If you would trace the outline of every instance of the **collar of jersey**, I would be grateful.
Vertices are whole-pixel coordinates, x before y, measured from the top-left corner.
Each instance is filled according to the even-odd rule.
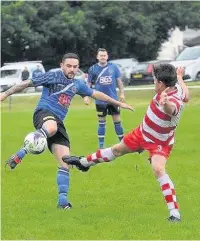
[[[104,66],[99,65],[99,63],[97,63],[97,65],[103,68],[108,66],[108,61],[107,64]]]

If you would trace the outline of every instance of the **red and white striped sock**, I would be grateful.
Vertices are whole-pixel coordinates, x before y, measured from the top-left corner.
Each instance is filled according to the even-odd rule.
[[[168,209],[170,212],[170,216],[174,216],[180,218],[180,215],[178,206],[177,202],[176,197],[174,186],[170,178],[167,174],[164,174],[162,177],[158,178],[158,181],[161,187],[162,192],[164,196]]]
[[[114,156],[111,148],[104,148],[106,149],[101,149],[94,153],[89,155],[86,157],[80,159],[81,164],[87,167],[95,165],[99,163],[108,162],[113,161],[111,160],[115,159],[115,156]]]

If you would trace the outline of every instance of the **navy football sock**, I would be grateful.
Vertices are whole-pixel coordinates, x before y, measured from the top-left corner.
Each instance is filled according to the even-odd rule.
[[[24,147],[20,149],[16,154],[21,161],[25,156],[27,153],[26,149]]]
[[[59,167],[58,170],[57,177],[58,193],[58,205],[60,206],[64,206],[68,205],[68,197],[69,181],[69,170],[63,167]]]
[[[99,120],[98,132],[98,136],[99,148],[102,149],[104,145],[105,134],[105,130],[106,122],[105,120]]]
[[[123,128],[121,122],[121,121],[117,122],[114,122],[115,130],[116,133],[120,141],[123,139],[124,133]]]

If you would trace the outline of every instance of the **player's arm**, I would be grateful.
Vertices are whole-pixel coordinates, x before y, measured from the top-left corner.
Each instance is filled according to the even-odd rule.
[[[89,97],[88,96],[84,96],[86,97],[83,97],[83,100],[85,105],[89,105],[91,101]]]
[[[161,93],[160,97],[159,104],[163,106],[163,108],[164,112],[170,116],[173,116],[177,114],[180,107],[180,105],[179,101],[174,99],[167,95],[167,93],[170,88],[168,87]]]
[[[122,82],[121,78],[117,78],[117,82],[119,90],[119,97],[120,101],[123,101],[121,102],[125,101],[124,88],[123,82]]]
[[[94,77],[93,74],[93,66],[91,66],[88,71],[88,78],[87,81],[88,79],[87,84],[91,89],[92,85],[92,82]]]
[[[84,98],[83,96],[83,100],[85,105],[89,105],[91,102],[91,100],[89,96],[85,96]],[[88,81],[87,84],[87,85],[90,89],[92,87],[92,83]]]
[[[115,71],[115,77],[117,81],[117,83],[119,90],[119,98],[121,102],[124,102],[125,101],[124,88],[123,81],[122,83],[121,77],[121,73],[117,65],[115,64],[114,63]]]
[[[92,67],[90,67],[88,71],[88,75],[87,86],[90,88],[92,88],[92,81],[93,77],[92,72]],[[83,100],[85,105],[89,105],[91,102],[91,100],[89,96],[85,96],[84,98],[83,96]]]
[[[89,105],[91,102],[91,100],[89,96],[85,96],[84,98],[83,96],[83,100],[85,105]],[[88,87],[91,88],[92,85],[91,82],[87,82]]]
[[[164,107],[163,105],[165,113],[171,116],[172,116],[176,115],[178,110],[177,109],[175,103],[172,102],[168,100],[167,101],[164,105]]]
[[[184,68],[180,67],[178,67],[176,71],[177,75],[178,82],[182,89],[184,93],[184,95],[185,95],[183,100],[184,102],[188,102],[189,100],[189,90],[185,83],[184,82],[183,78],[184,72]]]
[[[93,91],[93,93],[91,95],[92,98],[103,101],[110,103],[110,104],[118,106],[125,109],[128,109],[133,111],[133,108],[127,104],[125,103],[120,102],[114,99],[103,93],[99,91]]]
[[[17,92],[19,92],[27,88],[27,87],[31,87],[33,85],[32,80],[26,80],[24,81],[23,81],[20,83],[13,86],[4,92],[2,92],[0,96],[0,100],[3,101],[9,96]]]
[[[120,107],[126,109],[132,110],[133,112],[133,108],[127,104],[125,103],[120,102],[99,91],[94,90],[88,87],[83,81],[79,81],[78,83],[77,81],[77,91],[76,93],[82,96],[89,96],[95,99],[104,101]]]
[[[26,88],[28,87],[35,86],[33,87],[41,86],[46,83],[55,83],[55,72],[47,72],[45,73],[40,75],[40,76],[30,79],[23,81],[20,83],[16,85],[15,85],[6,91],[1,94],[0,96],[0,100],[3,101],[9,96],[17,92],[21,91]]]

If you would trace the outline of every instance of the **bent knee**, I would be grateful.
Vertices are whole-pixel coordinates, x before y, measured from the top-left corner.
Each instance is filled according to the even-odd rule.
[[[57,125],[55,126],[48,126],[47,132],[48,131],[50,137],[56,134],[57,130],[58,130]]]
[[[49,136],[51,136],[55,135],[58,129],[57,123],[54,121],[51,120],[46,122],[43,124],[43,126],[48,132]]]
[[[112,151],[115,157],[121,156],[122,154],[122,153],[118,148],[114,147],[113,149],[112,147]]]
[[[126,146],[122,143],[118,143],[120,144],[117,144],[112,147],[112,151],[115,157],[118,157],[126,154],[130,152],[128,151]]]

